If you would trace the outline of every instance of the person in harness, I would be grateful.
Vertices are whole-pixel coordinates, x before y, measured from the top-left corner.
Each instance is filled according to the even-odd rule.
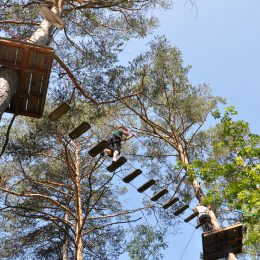
[[[102,155],[107,155],[113,158],[112,161],[113,162],[117,161],[121,152],[121,142],[124,141],[128,140],[134,136],[132,134],[130,137],[130,132],[128,128],[124,126],[120,125],[122,126],[118,126],[116,132],[115,130],[107,140],[108,144],[109,144],[107,148],[105,149],[104,150]]]
[[[213,228],[211,221],[211,219],[209,215],[209,207],[202,206],[199,204],[193,209],[194,211],[199,213],[198,218],[198,224],[202,226],[203,232],[211,231]]]

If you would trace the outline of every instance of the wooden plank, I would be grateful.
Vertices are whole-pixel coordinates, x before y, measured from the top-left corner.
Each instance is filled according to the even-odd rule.
[[[37,114],[40,112],[40,106],[41,100],[40,98],[36,99],[37,98],[30,98],[29,96],[28,101],[28,103],[26,109],[27,112],[31,112]]]
[[[35,58],[35,60],[33,68],[41,71],[46,71],[47,67],[46,64],[47,66],[48,55],[43,53],[37,52]]]
[[[27,49],[28,53],[28,58],[27,63],[25,68],[32,69],[34,67],[36,55],[36,51],[32,49]]]
[[[21,48],[17,48],[16,58],[15,61],[15,66],[16,64],[19,68],[22,64],[23,49]]]
[[[90,124],[86,122],[81,123],[77,128],[75,128],[71,133],[70,131],[69,136],[71,139],[75,139],[77,138],[83,134],[88,130],[91,128]]]
[[[189,216],[185,219],[183,220],[186,222],[188,222],[200,214],[197,212],[195,212]]]
[[[182,207],[178,209],[174,212],[174,215],[177,216],[184,212],[185,210],[189,208],[189,205],[187,204]]]
[[[64,102],[65,103],[63,103],[56,108],[49,116],[50,119],[53,120],[57,120],[63,115],[68,112],[68,111],[70,108],[69,104],[68,104]]]
[[[113,172],[114,171],[120,167],[128,161],[123,157],[120,157],[117,161],[113,162],[112,163],[112,164],[107,167],[107,169],[109,172]]]
[[[8,46],[4,45],[1,45],[0,43],[0,59],[1,65],[3,61],[6,61],[6,57],[8,53]]]
[[[6,61],[12,63],[10,64],[15,64],[16,56],[17,49],[18,48],[14,47],[9,46],[8,49],[6,57],[5,61],[6,59]]]
[[[166,202],[163,206],[164,209],[166,209],[173,205],[174,204],[178,201],[179,201],[179,198],[176,197],[176,198],[171,199]]]
[[[234,253],[237,254],[242,252],[242,241],[243,237],[242,230],[242,224],[240,223],[236,223],[236,224],[217,230],[212,231],[203,233],[202,236],[203,245],[204,259],[209,260],[214,259],[214,257],[223,258],[224,258],[226,253],[225,249],[228,245]]]
[[[11,46],[22,48],[26,48],[31,47],[37,51],[42,52],[49,54],[53,54],[54,51],[53,48],[47,46],[39,45],[27,42],[23,42],[18,40],[13,39],[9,39],[1,37],[0,38],[0,44]]]
[[[206,223],[210,221],[210,219],[207,219],[203,221],[196,226],[195,229],[197,229]]]
[[[94,157],[98,155],[99,154],[104,151],[104,149],[108,147],[109,144],[108,143],[106,140],[103,140],[100,142],[90,150],[88,151],[90,152],[88,152],[90,156]]]
[[[156,181],[152,179],[148,181],[138,188],[137,191],[141,193],[148,189],[156,183]]]
[[[151,200],[154,201],[156,201],[162,197],[169,192],[168,191],[167,189],[164,189],[160,191],[152,196]]]
[[[44,97],[41,104],[41,116],[43,113],[44,108],[47,92],[49,81],[51,70],[53,59],[53,55],[49,55],[47,61],[47,70],[45,71],[46,73],[45,77],[43,79],[42,89],[41,92],[43,97]]]
[[[38,96],[42,96],[42,92],[43,78],[44,76],[42,74],[38,73],[32,73],[31,81],[29,86],[27,87],[29,87],[29,91],[30,95]]]
[[[21,70],[21,66],[16,65],[6,61],[0,59],[0,65],[2,65],[6,67],[12,68],[17,70]]]
[[[206,239],[207,236],[212,236],[214,234],[221,233],[227,231],[232,230],[234,231],[237,227],[240,231],[240,229],[242,226],[242,224],[241,223],[237,223],[232,225],[231,225],[227,227],[219,229],[220,230],[216,230],[209,232],[208,232],[203,235]]]
[[[134,170],[132,173],[131,173],[125,177],[123,179],[124,182],[127,183],[131,182],[133,180],[141,174],[143,172],[139,169]]]
[[[0,64],[21,71],[20,73],[19,84],[16,95],[14,95],[11,101],[12,104],[8,107],[7,111],[17,115],[22,114],[24,115],[27,110],[30,117],[33,113],[37,117],[41,116],[43,112],[51,68],[53,59],[54,51],[53,49],[48,47],[7,39],[0,37]],[[37,99],[36,96],[41,97],[41,99]],[[32,71],[33,71],[32,77],[30,76]]]
[[[24,91],[25,85],[24,87],[25,81],[25,74],[23,70],[26,66],[27,61],[28,57],[28,49],[25,49],[23,53],[22,62],[22,67],[21,65],[22,71],[21,69],[19,84],[16,95],[13,97],[16,105],[15,110],[15,114],[18,115],[19,115],[19,111],[21,107],[21,111],[25,111],[24,108],[24,104],[26,108],[27,101],[23,100],[20,98],[19,98],[21,93],[26,92]]]
[[[29,98],[27,97],[19,97],[19,105],[16,105],[15,109],[17,109],[15,110],[19,112],[17,113],[23,113],[27,112],[27,107]]]

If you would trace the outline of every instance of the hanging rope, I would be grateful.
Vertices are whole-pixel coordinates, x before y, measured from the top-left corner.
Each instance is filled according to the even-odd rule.
[[[181,257],[178,259],[181,260],[187,249],[190,242],[193,237],[193,236],[195,233],[196,229],[195,228],[191,236],[190,237],[190,238],[182,253]]]
[[[71,104],[73,97],[74,99],[76,87],[74,87],[69,101],[69,104]]]

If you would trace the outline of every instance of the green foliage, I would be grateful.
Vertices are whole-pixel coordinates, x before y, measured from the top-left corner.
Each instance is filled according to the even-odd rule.
[[[129,255],[132,260],[138,260],[143,259],[143,260],[147,259],[151,259],[156,260],[163,259],[163,255],[160,252],[161,249],[165,249],[167,246],[164,240],[164,238],[163,231],[154,230],[153,227],[150,227],[146,225],[138,225],[135,229],[135,235],[134,237],[127,246],[127,251]]]
[[[260,216],[260,204],[259,200],[260,194],[259,186],[260,180],[260,154],[259,152],[260,136],[250,133],[248,123],[242,120],[234,121],[233,118],[237,113],[234,107],[228,107],[221,119],[221,123],[217,125],[215,129],[210,129],[212,150],[206,161],[198,160],[194,161],[193,168],[207,187],[207,194],[205,202],[219,208],[221,217],[225,220],[225,214],[221,214],[221,210],[227,206],[231,210],[240,212],[237,221],[241,221],[247,225],[248,231],[244,242],[253,253],[257,246],[256,241],[260,239],[260,232],[258,227]]]

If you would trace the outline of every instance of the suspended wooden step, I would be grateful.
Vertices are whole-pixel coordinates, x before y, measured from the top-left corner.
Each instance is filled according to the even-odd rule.
[[[113,162],[112,163],[112,164],[107,167],[107,169],[109,172],[113,172],[114,171],[120,167],[128,161],[123,157],[120,157],[117,161]]]
[[[50,119],[53,120],[57,120],[63,115],[68,112],[68,111],[70,108],[69,104],[68,104],[64,102],[65,103],[63,103],[56,108],[49,116]]]
[[[127,183],[131,182],[133,180],[141,174],[143,172],[139,169],[137,169],[125,177],[123,179],[124,182]]]
[[[171,206],[177,202],[178,200],[179,202],[179,198],[176,197],[176,198],[171,199],[164,204],[163,207],[165,209],[169,208]]]
[[[212,260],[225,258],[227,257],[226,253],[228,248],[232,253],[237,254],[242,253],[243,232],[242,225],[241,223],[236,223],[236,224],[228,226],[228,227],[213,231],[206,232],[202,234],[203,250],[203,252],[204,260]]]
[[[102,153],[104,149],[108,147],[109,144],[108,143],[106,140],[103,140],[95,146],[88,152],[90,156],[94,157],[101,153],[101,151]]]
[[[153,196],[151,199],[152,201],[156,201],[169,192],[168,191],[167,189],[164,189],[155,194]]]
[[[194,212],[194,213],[185,219],[183,220],[186,222],[188,222],[200,214],[198,212]]]
[[[189,208],[189,207],[188,203],[187,205],[185,205],[182,207],[178,209],[174,212],[174,215],[177,216],[184,212],[185,210]]]
[[[137,189],[137,191],[141,193],[148,189],[156,183],[156,181],[152,179],[152,180],[147,181],[147,182]]]
[[[205,220],[198,224],[195,228],[197,229],[206,223],[210,221],[210,219],[205,219]]]
[[[0,38],[0,65],[17,70],[17,80],[18,84],[16,93],[12,98],[10,104],[6,110],[6,112],[12,113],[16,115],[21,115],[38,118],[42,117],[45,102],[51,68],[54,54],[54,49],[44,46],[32,44],[15,40]]]
[[[69,136],[71,139],[75,139],[82,135],[84,133],[92,127],[86,122],[84,122],[82,123],[70,133],[69,132]]]

